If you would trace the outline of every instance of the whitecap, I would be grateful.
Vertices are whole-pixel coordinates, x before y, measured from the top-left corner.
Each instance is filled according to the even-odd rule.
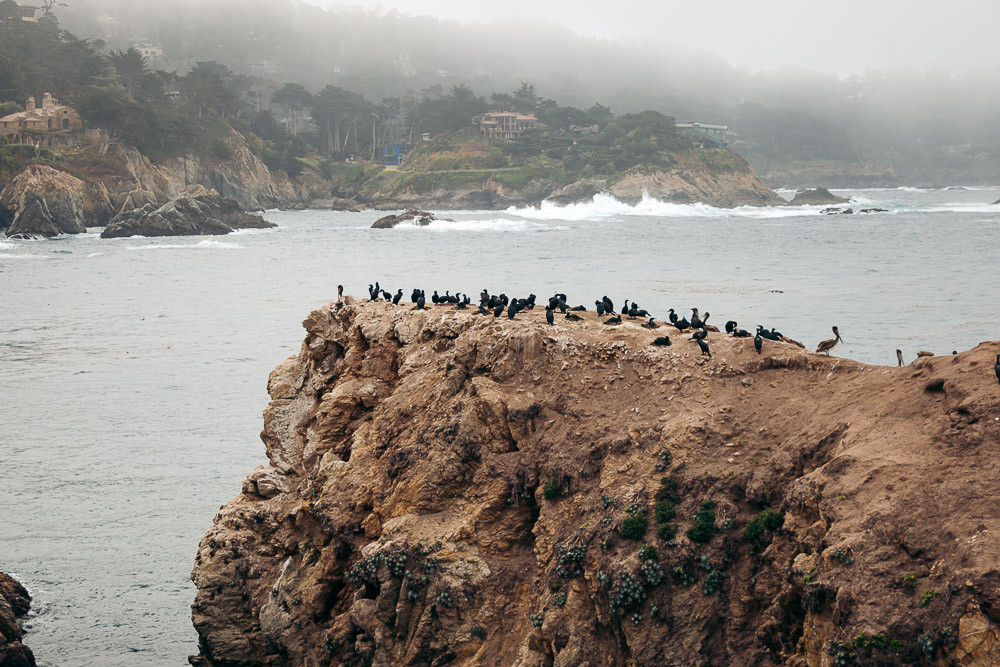
[[[544,220],[583,221],[638,216],[646,217],[723,218],[733,217],[757,219],[782,218],[816,215],[822,210],[822,206],[769,206],[765,207],[745,206],[733,208],[721,208],[699,203],[695,204],[680,204],[661,201],[644,195],[641,201],[634,205],[629,205],[608,194],[598,194],[593,197],[593,201],[559,206],[545,201],[538,207],[517,208],[513,207],[506,209],[507,214],[529,219]]]
[[[199,248],[222,249],[241,249],[245,247],[235,243],[206,239],[196,244],[154,244],[142,246],[127,246],[127,250],[143,250],[166,249],[195,249]]]

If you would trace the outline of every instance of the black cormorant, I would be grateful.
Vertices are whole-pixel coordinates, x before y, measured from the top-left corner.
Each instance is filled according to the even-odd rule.
[[[545,316],[547,324],[552,325],[554,324],[554,316],[553,311],[550,307],[546,307],[545,312]]]
[[[757,353],[759,356],[762,352],[763,339],[759,332],[754,338],[754,346]]]
[[[696,341],[701,350],[703,356],[708,356],[710,359],[712,356],[710,352],[708,343],[704,340],[700,339]]]

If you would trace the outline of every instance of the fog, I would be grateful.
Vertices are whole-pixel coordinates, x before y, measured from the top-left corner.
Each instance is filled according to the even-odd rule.
[[[562,25],[582,35],[604,38],[652,41],[720,56],[736,67],[753,70],[798,67],[845,75],[879,69],[908,67],[956,72],[980,69],[984,63],[996,63],[995,32],[1000,16],[1000,4],[994,0],[958,0],[947,4],[925,0],[843,0],[833,3],[810,0],[718,0],[708,3],[649,0],[619,0],[613,3],[581,3],[576,0],[536,0],[530,3],[490,3],[461,0],[352,0],[344,4],[333,0],[310,0],[320,6],[348,5],[385,12],[396,11],[410,15],[424,15],[464,22],[490,22],[507,19],[541,21]]]
[[[297,82],[316,92],[328,83],[354,91],[376,102],[388,97],[419,98],[463,83],[484,97],[532,82],[541,97],[584,108],[599,102],[620,113],[652,108],[679,119],[729,125],[734,147],[774,184],[798,184],[789,174],[808,174],[832,160],[843,179],[829,178],[822,184],[937,183],[994,183],[1000,181],[1000,129],[995,122],[1000,103],[1000,56],[993,33],[1000,22],[1000,4],[992,0],[956,0],[950,3],[845,0],[837,4],[783,0],[763,2],[666,3],[620,0],[595,11],[565,0],[538,0],[532,3],[472,3],[456,0],[355,0],[349,5],[314,0],[214,0],[69,0],[58,12],[63,26],[80,36],[105,41],[109,49],[150,43],[164,50],[152,67],[184,73],[198,61],[217,61],[260,82],[264,98],[284,82]]]

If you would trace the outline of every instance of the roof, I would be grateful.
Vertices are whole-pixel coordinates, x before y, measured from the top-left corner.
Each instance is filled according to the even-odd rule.
[[[0,118],[0,122],[12,122],[22,120],[39,122],[48,118],[56,116],[58,111],[63,110],[71,110],[71,108],[65,105],[58,105],[47,109],[38,108],[33,112],[23,111],[14,113]]]

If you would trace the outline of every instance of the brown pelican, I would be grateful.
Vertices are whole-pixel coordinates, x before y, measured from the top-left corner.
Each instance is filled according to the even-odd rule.
[[[901,367],[904,365],[903,356],[901,350],[897,349],[896,352],[897,359],[898,363],[898,366]]]
[[[920,358],[929,357],[933,357],[934,353],[929,351],[923,350],[925,351],[918,351],[917,353],[917,357]]]
[[[817,347],[816,352],[821,353],[825,353],[829,356],[830,351],[835,347],[838,342],[843,342],[839,333],[838,327],[834,326],[832,330],[835,335],[835,338],[827,340],[821,341]]]

